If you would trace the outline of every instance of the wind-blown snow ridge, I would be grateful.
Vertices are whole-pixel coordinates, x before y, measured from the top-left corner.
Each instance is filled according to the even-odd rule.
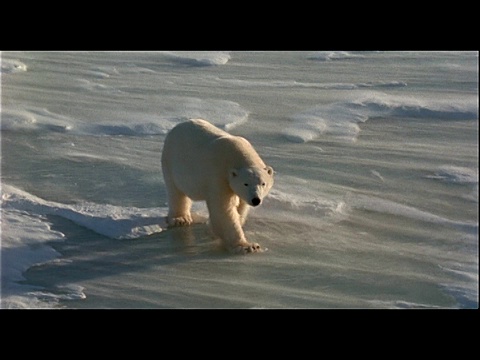
[[[236,102],[225,100],[192,98],[188,97],[179,97],[171,96],[158,105],[158,111],[154,114],[137,111],[129,111],[111,110],[103,113],[99,111],[101,116],[95,123],[88,119],[79,119],[51,111],[46,108],[19,105],[15,108],[2,108],[1,131],[25,131],[70,133],[75,135],[112,136],[120,135],[129,136],[164,135],[177,124],[191,118],[203,118],[224,129],[229,130],[247,121],[250,113]]]
[[[44,200],[10,185],[3,184],[2,189],[2,209],[9,210],[24,211],[38,215],[56,215],[72,221],[77,224],[87,228],[99,234],[112,238],[120,239],[140,237],[163,231],[167,226],[165,219],[167,208],[155,208],[143,209],[131,207],[122,207],[105,204],[84,203],[76,205],[68,205]]]
[[[171,61],[179,64],[197,67],[206,66],[210,66],[223,65],[227,63],[230,59],[230,54],[227,52],[217,52],[213,51],[199,52],[178,51],[176,52],[168,52],[164,53],[171,59]]]
[[[435,173],[435,175],[426,176],[429,178],[435,179],[450,183],[467,184],[478,184],[478,169],[473,169],[462,167],[456,166],[446,165],[440,167]]]
[[[425,222],[450,226],[461,229],[474,233],[474,232],[478,231],[478,223],[457,221],[448,219],[410,206],[397,203],[393,201],[364,195],[359,195],[352,199],[352,206],[356,208],[404,217]]]
[[[2,59],[0,59],[1,65],[0,69],[0,73],[5,74],[9,74],[14,73],[23,72],[27,71],[27,65],[22,62],[18,60]]]
[[[309,60],[322,61],[328,61],[343,60],[355,58],[363,58],[364,56],[360,54],[355,54],[350,52],[344,51],[319,51],[308,57]]]
[[[355,141],[360,131],[358,124],[374,117],[416,118],[425,119],[456,120],[469,120],[478,119],[478,108],[477,99],[472,97],[464,99],[452,99],[448,98],[438,99],[418,99],[413,97],[389,95],[383,93],[367,91],[359,95],[353,95],[352,99],[313,107],[299,113],[291,115],[292,123],[284,132],[285,137],[292,142],[307,142],[315,139],[321,135],[332,135],[348,141]]]

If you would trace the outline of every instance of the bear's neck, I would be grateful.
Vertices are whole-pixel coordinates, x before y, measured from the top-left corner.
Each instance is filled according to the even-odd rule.
[[[263,167],[264,163],[258,154],[248,141],[242,138],[239,138],[238,141],[233,142],[232,145],[235,150],[230,153],[235,155],[233,160],[235,164],[235,167]]]

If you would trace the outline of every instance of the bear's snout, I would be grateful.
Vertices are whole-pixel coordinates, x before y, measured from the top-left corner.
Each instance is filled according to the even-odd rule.
[[[253,206],[257,206],[261,203],[261,199],[257,197],[253,198],[251,201]]]

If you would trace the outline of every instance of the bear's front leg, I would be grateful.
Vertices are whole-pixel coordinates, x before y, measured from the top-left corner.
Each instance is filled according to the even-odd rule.
[[[246,240],[241,223],[242,221],[238,212],[237,206],[232,199],[225,199],[220,201],[207,201],[207,205],[209,212],[211,228],[214,234],[221,238],[221,239],[230,252],[243,254],[256,252],[260,252],[262,247],[257,243],[251,243]]]
[[[242,226],[245,224],[250,208],[250,207],[244,200],[240,199],[239,200],[239,204],[237,208],[238,213],[240,217],[240,222]]]

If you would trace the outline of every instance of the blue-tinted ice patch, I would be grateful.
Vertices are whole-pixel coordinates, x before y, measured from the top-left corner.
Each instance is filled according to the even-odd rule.
[[[64,235],[60,232],[51,229],[50,223],[46,217],[40,215],[30,214],[26,211],[13,209],[5,209],[2,205],[1,213],[2,235],[1,249],[2,253],[1,270],[1,308],[49,308],[54,307],[62,300],[84,299],[85,295],[81,286],[72,284],[65,284],[58,287],[54,293],[47,291],[41,287],[24,284],[25,279],[23,275],[30,267],[49,262],[62,262],[61,255],[51,246],[51,242],[64,241]]]
[[[468,184],[478,184],[478,169],[474,169],[456,166],[449,165],[445,165],[438,168],[433,175],[426,176],[429,178],[439,180],[447,183]]]
[[[39,215],[33,215],[21,210],[5,210],[2,203],[1,216],[2,233],[1,244],[1,301],[0,308],[48,307],[52,307],[50,302],[40,300],[36,297],[29,294],[29,293],[42,290],[39,288],[20,284],[19,282],[24,281],[23,273],[33,265],[56,260],[61,255],[49,245],[50,242],[63,240],[64,236],[62,233],[52,230],[47,220],[43,217]]]
[[[471,286],[463,286],[451,284],[444,284],[442,287],[443,292],[455,299],[456,307],[463,309],[478,309],[478,276],[476,281],[471,283],[477,284],[476,288]]]
[[[63,234],[52,230],[44,218],[38,215],[32,215],[20,210],[8,211],[2,208],[1,210],[2,232],[2,285],[6,284],[3,280],[8,279],[12,281],[19,281],[24,280],[22,273],[32,265],[36,263],[51,260],[56,258],[60,255],[52,248],[45,245],[46,242],[64,239]]]

